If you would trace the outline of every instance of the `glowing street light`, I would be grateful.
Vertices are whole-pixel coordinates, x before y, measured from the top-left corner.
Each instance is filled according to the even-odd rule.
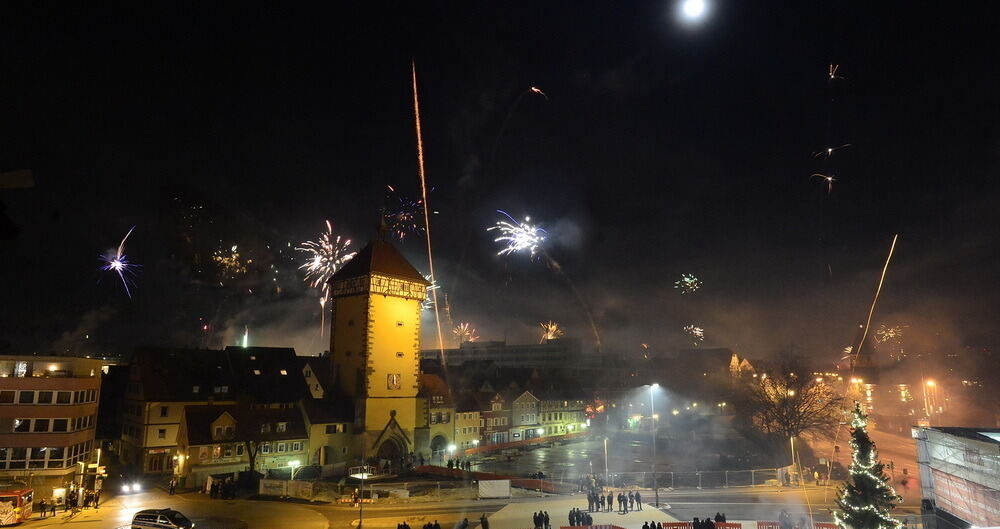
[[[933,380],[927,380],[926,383],[927,386],[932,387],[936,386],[936,382]]]

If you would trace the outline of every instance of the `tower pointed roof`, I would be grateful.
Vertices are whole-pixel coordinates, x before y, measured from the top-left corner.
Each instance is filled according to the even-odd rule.
[[[373,239],[337,272],[330,278],[331,282],[368,275],[375,273],[428,285],[430,284],[407,260],[392,244],[385,240],[384,232],[381,232],[379,238]]]

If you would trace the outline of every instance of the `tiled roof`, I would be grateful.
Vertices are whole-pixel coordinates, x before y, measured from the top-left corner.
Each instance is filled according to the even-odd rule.
[[[303,409],[307,416],[310,424],[320,424],[338,422],[353,422],[355,413],[353,403],[350,399],[341,397],[329,397],[322,399],[313,399],[307,398],[302,401]]]
[[[296,359],[294,348],[228,347],[224,350],[163,348],[143,347],[136,350],[133,356],[133,365],[139,374],[144,400],[156,402],[196,402],[236,400],[242,398],[249,401],[263,403],[294,402],[303,397],[307,389]]]
[[[430,284],[402,255],[393,245],[386,241],[376,239],[371,241],[338,271],[330,278],[330,282],[368,275],[374,272],[381,274],[424,284]]]
[[[296,408],[254,408],[233,405],[223,406],[214,406],[194,405],[185,407],[185,424],[189,447],[222,442],[239,442],[248,440],[267,441],[275,441],[301,439],[307,437],[305,427],[300,410]],[[237,421],[233,439],[212,440],[211,424],[226,412]],[[285,432],[277,431],[277,424],[282,422],[286,424]],[[266,423],[270,425],[268,432],[261,432],[261,426]]]

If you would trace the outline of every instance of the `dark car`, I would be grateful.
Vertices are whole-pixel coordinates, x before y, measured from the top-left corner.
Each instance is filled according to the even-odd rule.
[[[181,513],[175,510],[166,508],[162,509],[150,509],[138,511],[134,516],[131,525],[131,529],[191,529],[196,525]]]

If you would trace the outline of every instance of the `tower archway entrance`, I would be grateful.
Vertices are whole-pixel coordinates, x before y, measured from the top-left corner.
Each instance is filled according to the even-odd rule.
[[[430,444],[431,454],[432,461],[439,461],[444,462],[444,458],[447,450],[447,439],[442,435],[436,435],[432,440]]]
[[[405,450],[402,443],[393,437],[389,437],[382,442],[377,451],[377,459],[379,459],[379,465],[384,466],[387,462],[392,470],[398,470],[402,459],[405,454]]]

